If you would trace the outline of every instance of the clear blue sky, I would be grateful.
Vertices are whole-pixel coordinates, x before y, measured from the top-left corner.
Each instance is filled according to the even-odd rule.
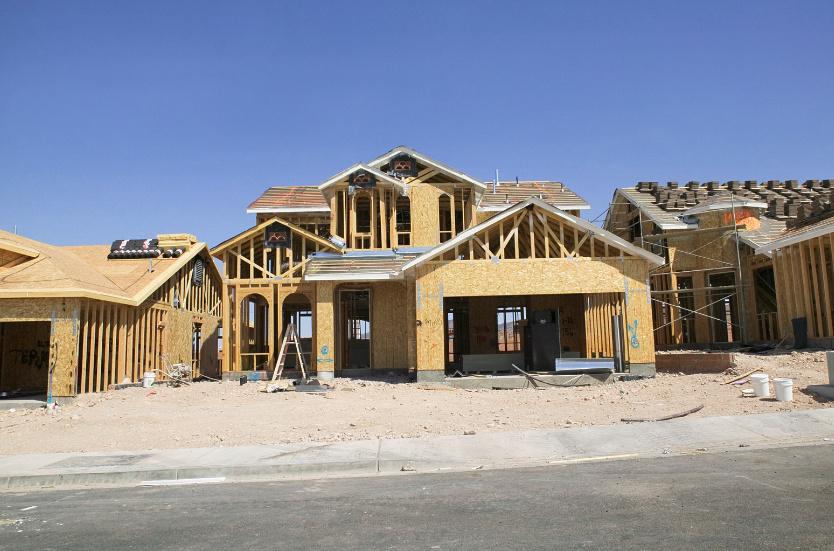
[[[116,239],[152,237],[158,233],[188,232],[213,245],[251,226],[255,218],[244,209],[270,185],[315,185],[356,162],[365,161],[404,144],[480,179],[491,180],[496,168],[502,178],[561,180],[593,204],[591,218],[606,209],[615,188],[640,181],[834,179],[834,2],[390,2],[118,2],[0,1],[0,228],[58,245],[108,243]]]

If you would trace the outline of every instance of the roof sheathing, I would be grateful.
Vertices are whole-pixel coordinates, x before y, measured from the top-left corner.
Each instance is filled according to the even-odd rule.
[[[108,301],[135,306],[140,304],[184,265],[208,247],[203,243],[197,243],[177,259],[129,259],[107,260],[110,245],[76,246],[58,247],[0,231],[0,238],[40,252],[38,257],[4,271],[0,287],[0,298],[27,298],[82,297]],[[212,261],[208,269],[220,274]],[[152,262],[153,272],[147,271]]]

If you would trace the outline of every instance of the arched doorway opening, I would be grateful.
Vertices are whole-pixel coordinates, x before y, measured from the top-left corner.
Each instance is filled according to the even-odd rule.
[[[241,318],[238,325],[240,348],[240,370],[245,371],[269,369],[269,318],[270,314],[269,303],[265,297],[253,294],[242,298],[240,308]]]

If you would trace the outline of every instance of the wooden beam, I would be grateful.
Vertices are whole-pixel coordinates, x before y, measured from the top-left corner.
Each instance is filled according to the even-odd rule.
[[[819,239],[821,262],[823,284],[825,305],[825,316],[827,321],[828,337],[834,336],[834,320],[832,320],[832,306],[828,281],[828,275],[829,271],[827,265],[823,238],[821,236]],[[834,258],[834,248],[831,248],[832,258]],[[833,234],[828,235],[830,241]]]
[[[812,308],[809,285],[810,287],[810,280],[808,272],[808,260],[803,243],[798,243],[801,266],[801,278],[800,283],[802,287],[805,301],[805,317],[809,319],[808,327],[810,331],[808,336],[817,337],[814,327],[812,316]]]
[[[816,308],[816,320],[815,333],[817,337],[821,337],[825,335],[825,330],[822,315],[819,279],[817,275],[816,258],[814,243],[811,239],[808,242],[809,251],[810,269],[812,277],[814,305]]]

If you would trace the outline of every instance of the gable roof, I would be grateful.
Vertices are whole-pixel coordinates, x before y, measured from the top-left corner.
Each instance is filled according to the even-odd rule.
[[[405,183],[399,179],[391,176],[381,171],[376,168],[363,163],[358,163],[319,184],[318,189],[322,191],[340,182],[354,172],[361,170],[369,172],[375,175],[378,179],[390,184],[397,188],[401,193],[405,193]]]
[[[343,252],[344,248],[337,245],[328,239],[324,238],[280,218],[276,216],[257,225],[225,241],[211,249],[210,254],[217,258],[221,258],[218,255],[230,247],[244,240],[261,231],[267,226],[274,222],[278,222],[288,227],[295,233],[338,252]]]
[[[24,247],[38,253],[36,257],[3,271],[0,280],[0,298],[25,298],[78,297],[109,301],[134,306],[139,305],[181,268],[197,255],[204,256],[208,270],[213,270],[216,276],[220,277],[218,269],[208,254],[206,243],[197,243],[178,258],[158,258],[152,260],[153,272],[148,271],[150,261],[146,259],[129,259],[107,260],[110,245],[76,246],[54,246],[0,230],[0,239],[5,243]]]
[[[530,205],[535,205],[564,220],[572,225],[589,232],[593,232],[594,236],[636,256],[646,259],[650,264],[659,266],[665,263],[664,259],[630,243],[606,230],[567,213],[535,197],[530,197],[473,227],[460,233],[455,237],[432,249],[403,265],[402,270],[404,271],[419,265],[475,236],[481,231],[510,217]]]
[[[405,146],[400,146],[396,148],[368,163],[368,165],[377,169],[387,163],[395,156],[404,153],[410,155],[423,164],[432,167],[445,174],[462,180],[475,186],[478,191],[482,191],[486,189],[486,184],[461,172],[417,152],[412,149]]]

